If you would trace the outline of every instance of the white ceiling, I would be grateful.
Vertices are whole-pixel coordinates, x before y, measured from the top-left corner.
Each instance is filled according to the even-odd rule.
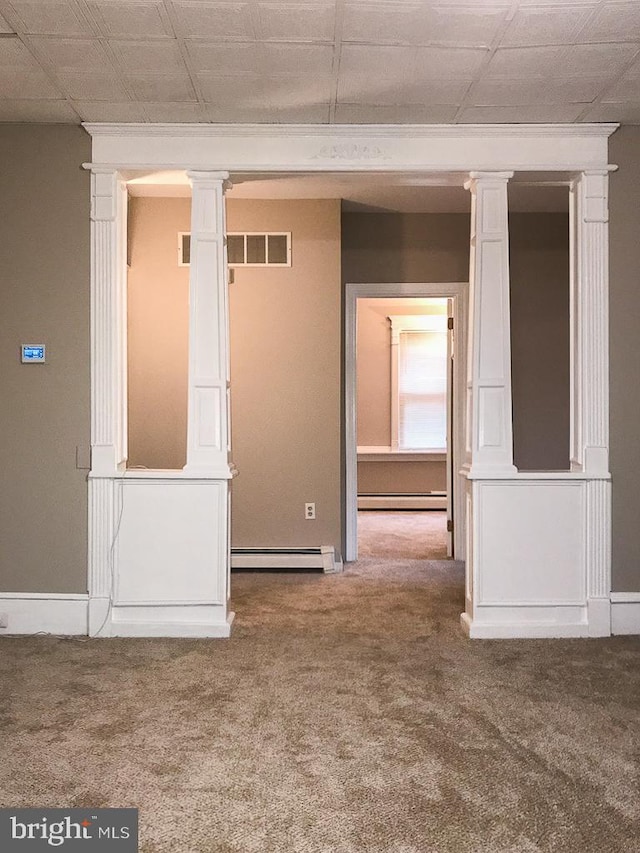
[[[0,121],[78,122],[82,121],[345,123],[553,122],[604,121],[640,124],[640,0],[295,0],[0,0]]]

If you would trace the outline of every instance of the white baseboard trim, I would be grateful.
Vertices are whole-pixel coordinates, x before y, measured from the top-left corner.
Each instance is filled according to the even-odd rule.
[[[514,622],[479,622],[471,619],[467,613],[462,613],[460,619],[461,625],[464,632],[470,639],[538,639],[581,638],[589,636],[589,628],[586,622],[550,622],[544,621],[536,622],[532,621]]]
[[[0,636],[15,635],[50,634],[67,636],[86,635],[88,631],[88,596],[84,594],[26,593],[0,593],[0,624],[6,624],[6,628],[0,627]]]
[[[357,510],[406,510],[447,509],[446,495],[359,495],[357,499]]]
[[[640,592],[629,593],[611,592],[611,631],[613,635],[640,635]]]
[[[128,608],[114,608],[104,636],[117,637],[158,638],[230,638],[232,625],[235,615],[232,611],[223,622],[197,621],[177,621],[127,620],[120,612]]]
[[[341,557],[337,555],[333,546],[318,546],[320,547],[297,548],[232,548],[231,555],[231,569],[261,569],[265,570],[282,569],[320,569],[326,573],[334,573],[342,571],[343,565]]]

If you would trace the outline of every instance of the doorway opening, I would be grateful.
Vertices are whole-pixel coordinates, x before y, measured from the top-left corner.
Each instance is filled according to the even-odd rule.
[[[443,298],[378,298],[357,299],[356,391],[357,405],[357,471],[358,549],[360,557],[443,559],[452,554],[448,523],[447,500],[450,460],[448,437],[451,399],[453,318],[450,300]]]
[[[467,286],[463,283],[421,283],[417,284],[347,284],[345,312],[345,398],[346,524],[345,557],[350,562],[361,556],[429,559],[464,558],[463,509],[464,492],[459,473],[463,456],[464,388]]]

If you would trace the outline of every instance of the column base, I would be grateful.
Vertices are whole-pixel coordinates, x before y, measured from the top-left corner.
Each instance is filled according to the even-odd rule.
[[[591,636],[585,616],[585,609],[580,607],[549,607],[532,608],[518,607],[499,607],[500,613],[482,613],[483,608],[476,608],[476,613],[473,618],[466,613],[461,614],[460,620],[463,631],[471,639],[501,639],[582,638]],[[487,608],[494,612],[497,608]]]
[[[92,623],[90,618],[89,635],[95,637],[155,637],[178,638],[228,638],[231,633],[231,627],[235,616],[233,612],[227,613],[225,607],[212,605],[181,606],[177,605],[157,606],[113,606],[104,613],[104,598],[90,602],[90,615],[92,611],[91,605],[95,602],[96,621]],[[102,620],[97,622],[101,614]]]

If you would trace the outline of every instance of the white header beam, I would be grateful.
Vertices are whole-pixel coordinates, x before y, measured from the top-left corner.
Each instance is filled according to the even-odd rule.
[[[294,172],[354,171],[369,172],[397,172],[423,170],[434,172],[481,170],[574,171],[603,168],[607,166],[607,139],[618,125],[611,124],[529,125],[282,125],[152,124],[89,124],[83,125],[93,138],[92,155],[94,165],[116,165],[123,169],[215,169],[231,171]]]

